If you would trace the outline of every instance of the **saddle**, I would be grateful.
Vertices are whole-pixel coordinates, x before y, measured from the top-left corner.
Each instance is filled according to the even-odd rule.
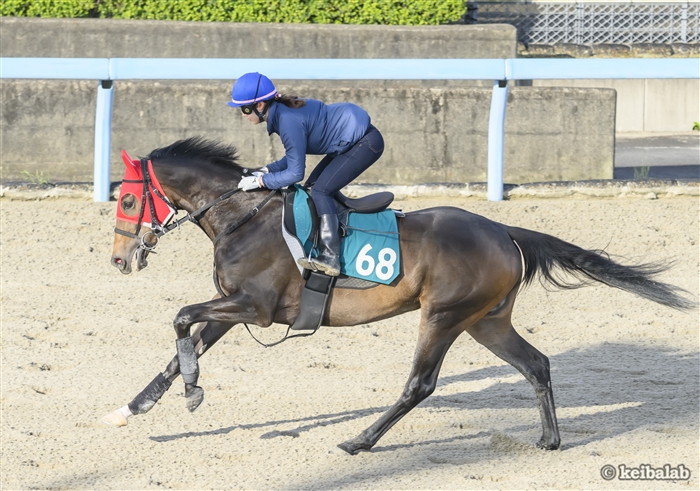
[[[334,197],[339,220],[344,237],[347,235],[347,223],[350,212],[370,214],[381,212],[387,209],[394,199],[393,192],[381,192],[355,199],[350,198],[338,192]],[[288,233],[298,238],[297,229],[297,220],[295,214],[295,203],[297,189],[302,189],[307,195],[305,203],[310,213],[310,223],[299,223],[300,233],[306,239],[306,233],[315,238],[319,225],[319,221],[314,202],[304,186],[294,185],[284,190],[284,210],[283,225]],[[300,206],[298,199],[296,209],[299,210]]]
[[[299,316],[291,326],[292,330],[317,330],[321,323],[331,290],[335,288],[365,289],[375,287],[380,283],[389,284],[399,275],[400,267],[397,217],[404,214],[387,209],[395,197],[389,192],[382,192],[357,199],[351,199],[339,193],[334,197],[343,238],[341,245],[341,276],[331,277],[324,274],[303,269],[299,266],[300,273],[306,281],[302,294]],[[301,257],[316,256],[318,217],[308,189],[297,184],[283,191],[284,199],[282,231],[286,242],[295,261]]]

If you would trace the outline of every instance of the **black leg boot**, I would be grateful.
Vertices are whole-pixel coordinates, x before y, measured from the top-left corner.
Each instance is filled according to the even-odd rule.
[[[339,222],[336,214],[325,214],[320,216],[319,234],[320,238],[320,255],[316,258],[312,258],[312,265],[315,269],[324,273],[329,276],[338,276],[340,273],[340,245]]]

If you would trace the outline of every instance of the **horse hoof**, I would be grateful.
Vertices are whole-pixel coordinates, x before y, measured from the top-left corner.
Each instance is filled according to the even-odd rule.
[[[204,395],[203,389],[199,386],[195,386],[190,390],[186,390],[186,407],[190,412],[194,412],[200,405],[203,401]]]
[[[556,450],[559,448],[560,444],[559,442],[547,442],[543,437],[536,445],[536,447],[543,450]]]
[[[338,445],[338,447],[346,452],[351,455],[357,455],[359,452],[364,451],[369,452],[371,449],[371,445],[369,445],[358,438],[354,438],[356,439],[349,440]]]
[[[104,416],[101,420],[104,423],[112,426],[119,427],[126,426],[128,423],[127,419],[117,410],[110,413]]]

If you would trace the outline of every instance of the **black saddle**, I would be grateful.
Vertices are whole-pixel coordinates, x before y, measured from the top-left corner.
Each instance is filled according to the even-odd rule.
[[[336,201],[349,210],[360,213],[376,213],[387,209],[394,199],[394,194],[390,192],[381,192],[355,199],[349,198],[338,192],[334,197]]]
[[[334,198],[341,227],[344,232],[350,212],[361,213],[377,213],[387,209],[394,199],[394,194],[390,192],[380,192],[356,199],[350,198],[339,192],[334,196]],[[296,236],[296,226],[294,220],[293,206],[296,188],[290,187],[284,190],[285,216],[285,226],[288,232]],[[314,203],[311,197],[312,188],[303,188],[310,194],[307,203],[311,213],[312,227],[311,236],[314,237],[318,229],[318,217]]]

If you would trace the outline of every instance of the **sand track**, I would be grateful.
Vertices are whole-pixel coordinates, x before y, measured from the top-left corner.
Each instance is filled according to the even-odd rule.
[[[533,448],[541,433],[534,392],[520,374],[464,335],[447,354],[436,392],[389,431],[372,452],[350,457],[334,446],[358,434],[396,400],[408,374],[416,337],[417,313],[355,328],[324,328],[314,336],[266,350],[258,346],[242,328],[235,328],[201,360],[201,381],[206,401],[193,415],[186,411],[180,379],[149,414],[132,417],[127,428],[111,428],[98,421],[104,414],[125,404],[163,369],[176,350],[171,322],[179,307],[211,298],[211,243],[192,225],[165,237],[147,269],[124,278],[109,265],[115,205],[75,200],[3,201],[2,212],[2,489],[563,489],[697,489],[699,468],[699,406],[698,312],[680,313],[603,286],[564,292],[548,292],[537,284],[520,294],[513,319],[518,332],[550,358],[562,443],[561,451],[545,452]],[[633,260],[677,259],[676,267],[661,277],[698,295],[698,198],[677,198],[661,200],[527,200],[498,203],[452,199],[410,200],[396,205],[408,210],[449,203],[512,225],[543,231],[588,248],[602,248]],[[692,473],[689,481],[641,482],[601,479],[600,469],[605,465],[685,465]],[[284,333],[280,325],[259,333],[270,341]]]

